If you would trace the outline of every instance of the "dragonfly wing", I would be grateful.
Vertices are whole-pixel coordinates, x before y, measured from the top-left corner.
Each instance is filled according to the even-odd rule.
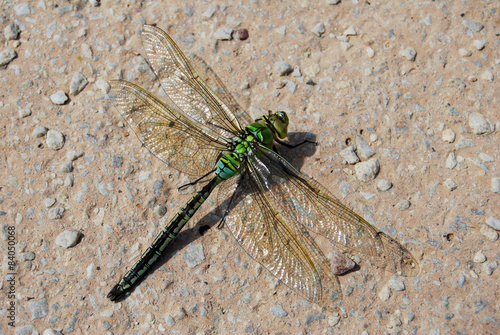
[[[201,80],[209,86],[214,94],[231,110],[241,124],[246,125],[250,124],[254,121],[238,103],[221,80],[210,66],[201,58],[195,55],[189,55],[189,60],[200,76]]]
[[[241,132],[242,129],[235,115],[230,109],[210,88],[200,77],[184,54],[168,34],[155,26],[143,25],[141,35],[149,62],[167,95],[176,105],[180,110],[193,120],[202,124],[216,133],[227,137],[231,137]]]
[[[210,133],[208,129],[204,130],[147,91],[134,84],[123,81],[113,81],[110,96],[122,115],[147,149],[168,165],[182,172],[192,176],[202,176],[214,169],[216,163],[221,152],[226,149],[227,140],[219,135]]]
[[[306,231],[301,231],[287,225],[280,214],[276,213],[256,180],[255,171],[250,168],[232,183],[229,181],[220,186],[217,202],[222,203],[222,199],[226,198],[226,203],[221,207],[225,209],[229,204],[229,210],[223,222],[246,252],[286,285],[295,290],[306,299],[313,302],[321,302],[328,297],[330,305],[334,300],[336,305],[341,303],[341,294],[339,281],[329,270],[328,261]]]
[[[394,239],[376,229],[354,212],[343,204],[318,183],[298,171],[282,157],[273,151],[263,147],[263,155],[259,161],[268,169],[268,178],[261,174],[262,183],[266,185],[266,196],[276,210],[290,226],[292,222],[303,225],[306,229],[327,238],[333,242],[342,250],[358,256],[390,271],[405,276],[416,276],[419,272],[418,263],[408,250]]]

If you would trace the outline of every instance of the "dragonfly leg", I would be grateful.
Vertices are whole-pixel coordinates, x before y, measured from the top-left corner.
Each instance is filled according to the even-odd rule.
[[[203,179],[209,175],[216,171],[216,169],[213,169],[206,174],[199,178],[193,182],[183,185],[178,188],[179,191],[181,191],[187,188],[188,186],[195,185]]]
[[[288,148],[295,148],[303,145],[307,143],[311,143],[315,145],[316,147],[318,144],[318,142],[307,140],[305,140],[301,142],[296,144],[292,144],[284,142],[278,139],[275,139],[275,141],[284,146]]]

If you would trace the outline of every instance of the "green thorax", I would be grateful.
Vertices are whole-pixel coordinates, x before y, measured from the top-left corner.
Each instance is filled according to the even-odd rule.
[[[276,138],[282,139],[287,136],[287,129],[289,121],[287,114],[284,112],[279,112],[269,115],[264,115],[254,123],[250,124],[246,128],[245,136],[241,137],[237,137],[233,143],[231,151],[219,159],[215,174],[223,179],[227,179],[237,174],[241,171],[242,162],[252,151],[252,147],[255,147],[256,142],[269,149],[272,149],[273,143]]]

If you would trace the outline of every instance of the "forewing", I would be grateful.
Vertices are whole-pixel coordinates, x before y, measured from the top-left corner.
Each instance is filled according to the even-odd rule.
[[[242,129],[235,115],[230,109],[201,79],[186,57],[170,36],[160,29],[153,26],[143,25],[141,35],[148,60],[167,95],[185,115],[209,128],[213,131],[226,137],[231,137],[241,132]]]
[[[361,217],[344,205],[318,183],[299,172],[284,159],[272,150],[261,148],[265,153],[265,157],[261,157],[261,161],[269,170],[269,177],[267,197],[278,212],[284,217],[286,222],[297,222],[305,226],[308,230],[325,237],[334,242],[338,248],[353,255],[357,255],[362,259],[367,260],[394,273],[407,276],[416,276],[419,271],[418,263],[408,250],[398,242],[382,232],[378,231]]]
[[[204,130],[190,120],[180,114],[150,93],[136,85],[125,81],[113,81],[110,96],[124,118],[146,148],[152,153],[168,165],[182,172],[192,176],[202,176],[214,169],[218,157],[225,148],[226,140],[219,135],[210,133],[208,129]]]
[[[225,203],[222,208],[229,203],[229,211],[223,222],[246,252],[286,285],[295,290],[306,299],[313,302],[327,301],[330,306],[333,300],[339,305],[341,295],[340,286],[337,278],[331,274],[327,260],[306,231],[289,226],[290,222],[284,222],[282,217],[270,205],[260,182],[262,178],[254,167],[250,166],[235,182],[223,184],[218,195],[218,202],[222,203],[221,199],[226,199]]]

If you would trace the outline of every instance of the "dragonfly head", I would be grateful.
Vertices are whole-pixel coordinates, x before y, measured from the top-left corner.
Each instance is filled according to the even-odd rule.
[[[280,139],[284,139],[287,135],[287,128],[289,123],[289,119],[285,111],[281,111],[271,114],[271,111],[269,111],[269,115],[265,115],[261,118],[265,121],[266,126],[270,128],[275,136],[276,136]]]

